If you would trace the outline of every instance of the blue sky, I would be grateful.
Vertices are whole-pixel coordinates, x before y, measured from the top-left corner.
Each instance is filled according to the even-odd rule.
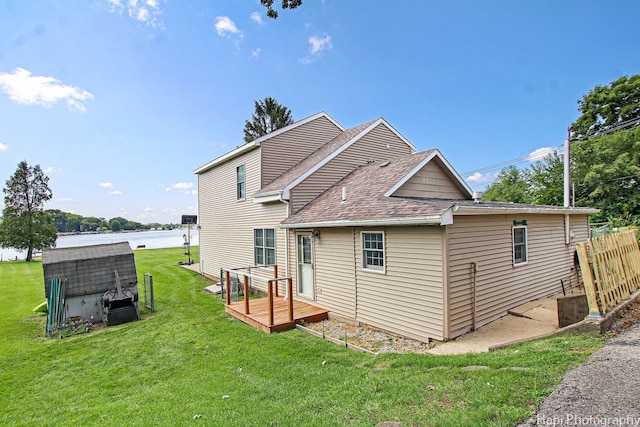
[[[640,72],[640,1],[457,1],[305,0],[299,9],[282,11],[277,21],[268,19],[258,0],[218,1],[138,0],[36,1],[0,0],[0,178],[3,187],[22,159],[47,171],[54,197],[46,206],[86,216],[123,217],[140,222],[179,222],[181,215],[197,213],[197,180],[192,170],[243,143],[243,126],[254,110],[254,101],[270,96],[291,109],[296,121],[323,110],[347,128],[382,116],[421,151],[437,147],[475,191],[484,189],[499,170],[486,167],[510,162],[563,143],[568,125],[578,117],[577,101],[596,85]]]

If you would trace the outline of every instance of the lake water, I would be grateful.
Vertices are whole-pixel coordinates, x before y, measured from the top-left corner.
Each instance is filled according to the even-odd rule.
[[[178,229],[180,230],[166,230],[114,233],[88,234],[79,234],[75,235],[59,236],[56,243],[56,247],[60,248],[122,242],[127,241],[132,249],[136,249],[140,246],[144,246],[145,249],[179,247],[183,246],[184,242],[184,235],[188,234],[187,230]],[[26,255],[26,251],[16,251],[10,248],[0,248],[0,261],[20,259],[24,259]],[[192,246],[197,246],[199,243],[199,235],[197,229],[192,229],[190,232]]]

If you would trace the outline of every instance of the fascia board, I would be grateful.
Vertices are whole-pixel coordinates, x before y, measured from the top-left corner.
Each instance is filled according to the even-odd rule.
[[[272,192],[266,193],[256,197],[255,195],[253,198],[253,202],[256,203],[266,203],[278,201],[282,201],[282,191],[278,190]]]
[[[322,117],[326,118],[342,131],[346,129],[325,112],[320,112],[279,129],[241,146],[217,158],[198,168],[193,171],[194,174],[201,174],[214,167],[234,158],[243,153],[259,146],[265,141],[290,130]]]
[[[331,160],[351,146],[365,135],[379,124],[383,122],[383,119],[378,119],[369,126],[353,137],[353,138],[323,159],[296,179],[284,187],[282,191],[282,195],[283,199],[288,200],[290,199],[290,190],[302,182]]]
[[[280,224],[278,228],[312,228],[331,227],[386,226],[419,225],[448,225],[442,221],[449,218],[445,218],[446,212],[445,215],[439,215],[412,217],[375,219],[367,220],[349,220],[325,221],[290,224]]]
[[[458,205],[453,208],[454,215],[480,215],[503,214],[507,214],[511,213],[516,214],[555,214],[559,215],[566,214],[570,215],[583,214],[594,214],[600,212],[600,209],[588,208],[560,208],[532,207],[528,208],[516,207],[499,207],[477,206],[458,206]]]
[[[212,169],[212,168],[241,155],[258,147],[259,147],[259,143],[256,143],[256,141],[252,141],[241,146],[217,158],[198,168],[193,171],[194,174],[200,174]]]
[[[383,118],[380,118],[378,122],[375,123],[382,122],[387,127],[400,139],[411,148],[414,153],[417,152],[417,148],[399,132],[389,123]]]
[[[433,149],[431,154],[428,156],[399,181],[389,190],[384,195],[385,197],[389,197],[403,185],[421,169],[432,160],[437,157],[451,175],[457,181],[459,185],[467,194],[468,198],[472,198],[472,190],[444,157],[438,149]]]

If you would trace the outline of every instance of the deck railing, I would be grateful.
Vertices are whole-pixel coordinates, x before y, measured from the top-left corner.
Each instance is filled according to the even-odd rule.
[[[273,278],[269,278],[251,273],[252,269],[265,269],[265,266],[256,266],[237,268],[224,268],[220,269],[224,272],[224,282],[226,286],[226,304],[231,305],[231,275],[233,274],[243,278],[244,314],[250,315],[249,280],[255,280],[266,283],[268,303],[268,326],[274,326],[274,297],[279,297],[279,288],[278,283],[285,280],[287,284],[287,293],[285,298],[288,303],[288,318],[291,323],[294,319],[293,306],[293,300],[292,277],[278,277],[278,265],[273,266]],[[248,272],[241,271],[248,270]]]

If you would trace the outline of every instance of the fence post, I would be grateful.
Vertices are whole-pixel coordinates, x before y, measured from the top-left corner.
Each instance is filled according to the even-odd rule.
[[[287,281],[287,286],[288,306],[288,313],[289,321],[293,321],[294,320],[293,309],[292,286],[292,278],[288,278]]]
[[[577,251],[586,294],[589,308],[589,317],[603,317],[599,307],[598,302],[596,286],[587,251],[587,243],[579,243],[575,246]]]
[[[273,266],[274,268],[274,279],[277,279],[278,277],[278,266],[277,264]],[[279,295],[279,290],[278,281],[276,281],[275,284],[275,296],[278,297]]]
[[[274,322],[274,309],[273,305],[274,301],[273,296],[273,285],[272,280],[268,280],[268,313],[268,325],[269,327],[273,326]]]
[[[249,314],[249,293],[248,276],[243,276],[244,294],[244,298],[245,314]]]
[[[230,274],[228,270],[226,270],[225,273],[226,296],[226,304],[230,306],[231,300],[231,295],[230,297],[231,292],[230,279]]]

